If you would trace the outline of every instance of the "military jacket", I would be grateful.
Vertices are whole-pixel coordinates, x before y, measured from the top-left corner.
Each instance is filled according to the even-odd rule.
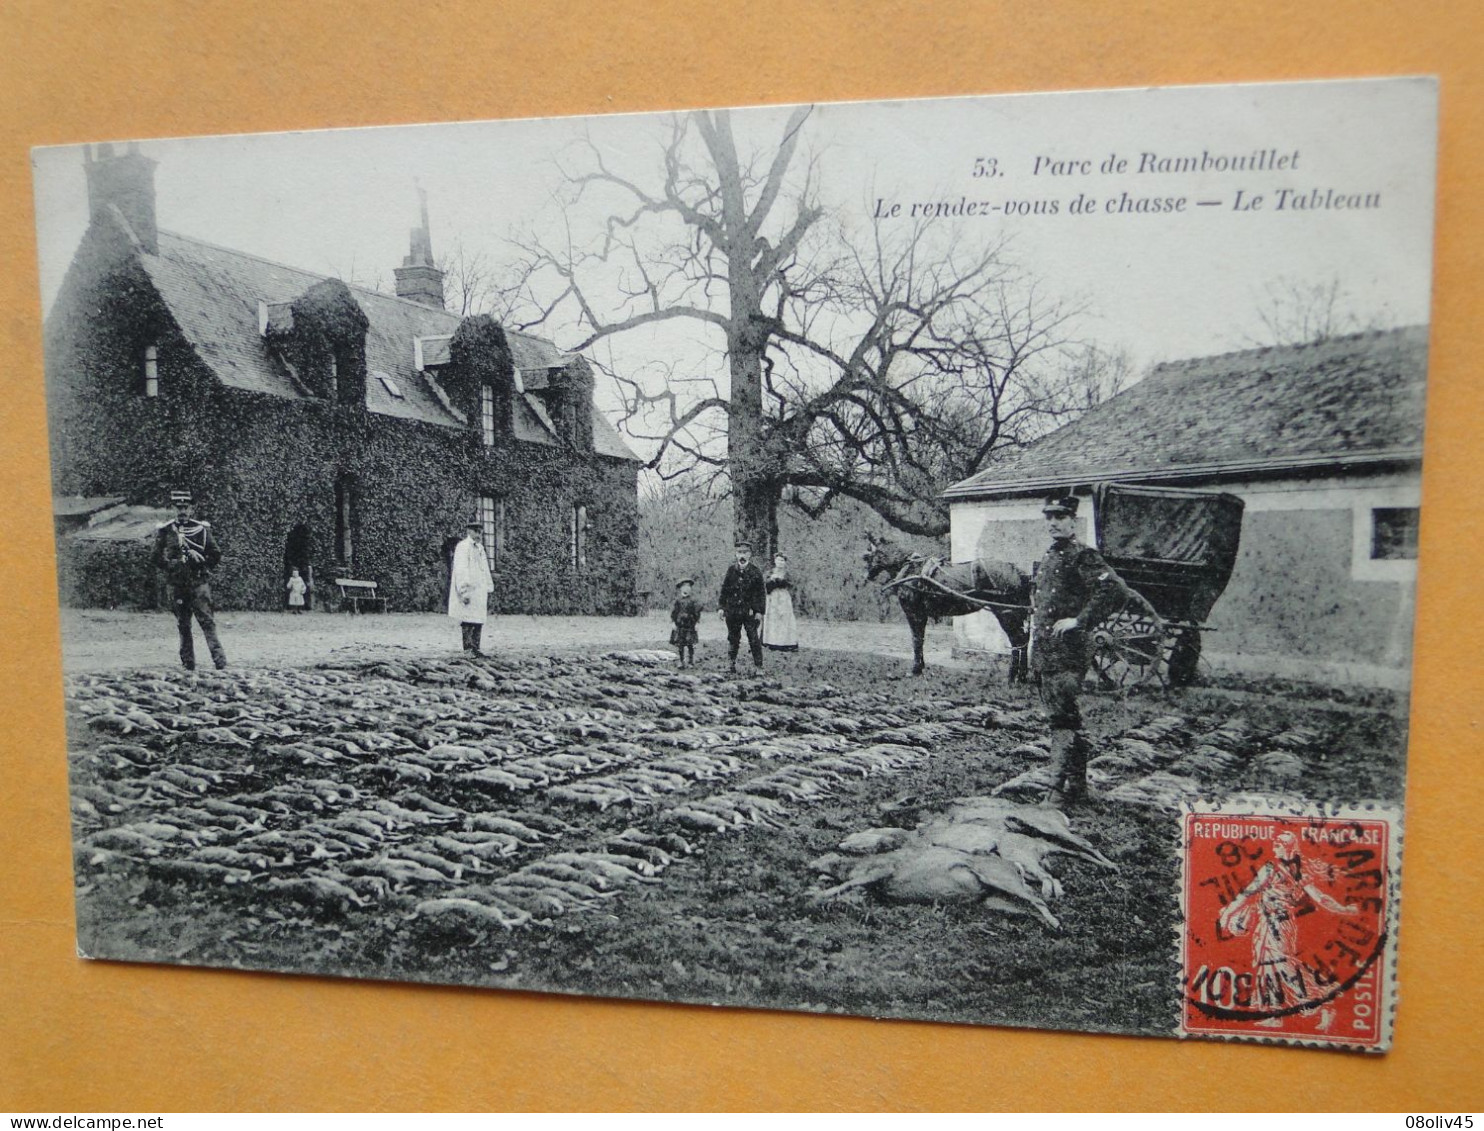
[[[221,552],[215,541],[209,523],[194,519],[181,520],[176,519],[162,525],[157,532],[153,558],[156,567],[164,570],[170,582],[177,585],[198,584],[206,580],[209,573],[220,562]]]
[[[752,613],[763,615],[766,610],[766,593],[763,575],[757,566],[749,562],[745,568],[733,563],[725,574],[720,600],[720,607],[729,618],[740,618]]]
[[[1041,561],[1036,575],[1034,592],[1033,645],[1034,668],[1038,671],[1080,671],[1086,668],[1089,658],[1088,632],[1124,606],[1128,596],[1127,587],[1097,550],[1081,544],[1074,537],[1055,541]],[[1058,637],[1050,631],[1056,622],[1067,617],[1076,618],[1079,627]]]

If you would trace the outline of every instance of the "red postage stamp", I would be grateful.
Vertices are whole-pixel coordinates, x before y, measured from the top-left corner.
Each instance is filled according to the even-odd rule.
[[[1398,825],[1387,815],[1370,810],[1334,815],[1284,815],[1232,807],[1212,812],[1189,812],[1182,816],[1182,1014],[1179,1034],[1300,1042],[1382,1051],[1389,1045],[1394,976],[1393,937]]]

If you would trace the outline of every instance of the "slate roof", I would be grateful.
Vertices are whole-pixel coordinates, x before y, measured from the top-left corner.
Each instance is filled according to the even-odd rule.
[[[173,510],[139,506],[127,506],[101,516],[68,536],[79,541],[126,542],[152,541],[160,526],[174,519],[175,515]]]
[[[274,357],[259,330],[259,303],[288,303],[325,277],[162,230],[157,255],[138,250],[139,260],[195,350],[227,386],[289,398],[305,396]],[[432,381],[414,368],[413,338],[451,336],[461,320],[456,314],[351,285],[352,295],[366,315],[367,410],[386,416],[417,420],[447,427],[468,427],[447,406]],[[545,340],[517,332],[506,332],[515,365],[522,370],[527,388],[545,388],[547,369],[565,367],[573,358]],[[638,460],[603,414],[594,408],[594,445],[599,454]],[[517,393],[517,437],[535,442],[555,445],[556,439],[536,413],[521,410]],[[396,398],[374,374],[379,371],[391,377],[404,395]]]
[[[949,488],[943,496],[953,500],[1023,494],[1063,486],[1106,481],[1151,482],[1196,482],[1289,471],[1314,474],[1381,463],[1421,461],[1428,327],[1416,326],[1337,338],[1317,345],[1257,349],[1159,365],[1142,381],[1025,448],[1006,454],[980,473]]]
[[[84,517],[92,515],[124,502],[124,498],[120,496],[53,496],[53,517]]]

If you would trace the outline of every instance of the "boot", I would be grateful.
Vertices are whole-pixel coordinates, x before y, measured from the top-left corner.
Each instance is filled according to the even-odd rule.
[[[1068,728],[1058,728],[1051,732],[1049,767],[1054,784],[1042,803],[1048,807],[1058,807],[1083,801],[1087,793],[1086,770],[1086,748],[1081,731]]]

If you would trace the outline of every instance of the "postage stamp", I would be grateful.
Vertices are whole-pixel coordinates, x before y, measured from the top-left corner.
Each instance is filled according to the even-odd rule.
[[[1182,1007],[1179,1035],[1224,1036],[1384,1051],[1389,1044],[1395,980],[1393,966],[1399,821],[1396,813],[1376,808],[1287,814],[1241,800],[1182,814],[1181,843],[1182,884],[1181,949]]]

